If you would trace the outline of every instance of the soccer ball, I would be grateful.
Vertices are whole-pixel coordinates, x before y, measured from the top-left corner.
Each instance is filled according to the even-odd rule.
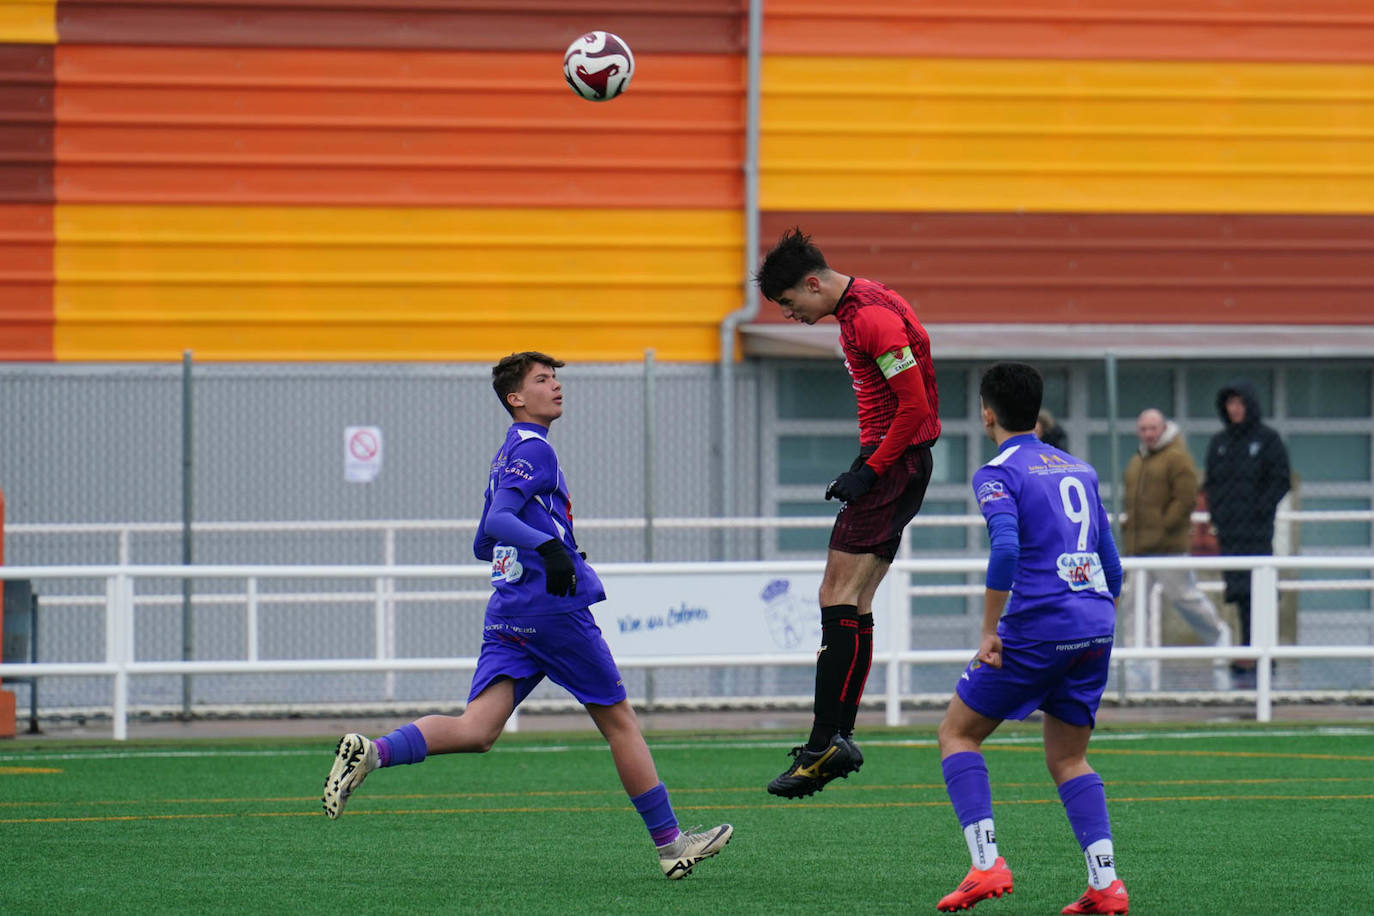
[[[591,31],[573,41],[565,53],[564,68],[565,79],[573,91],[583,99],[600,102],[612,99],[619,95],[628,87],[634,72],[634,57],[627,43],[615,34],[603,31]]]

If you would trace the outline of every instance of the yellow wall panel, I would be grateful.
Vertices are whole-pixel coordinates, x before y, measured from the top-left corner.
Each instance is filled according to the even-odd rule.
[[[761,188],[763,209],[906,210],[1017,210],[1364,213],[1374,211],[1374,69],[1355,65],[1019,60],[889,59],[768,57],[764,61]]]
[[[58,359],[172,359],[189,347],[202,359],[485,359],[492,339],[525,348],[531,336],[555,335],[561,355],[577,359],[639,359],[649,346],[664,360],[709,361],[718,358],[717,326],[741,302],[743,220],[733,211],[206,207],[115,207],[59,205],[55,220],[55,349]]]
[[[344,323],[266,323],[225,319],[214,323],[171,325],[107,324],[94,320],[60,329],[59,355],[66,360],[166,361],[180,358],[184,349],[192,350],[197,361],[420,361],[489,362],[516,350],[537,349],[574,362],[615,362],[643,360],[645,349],[653,347],[659,360],[711,361],[719,350],[717,327],[697,325],[647,325],[631,320],[609,327],[564,326],[554,322],[530,322],[495,326],[412,325],[394,319],[360,326]]]
[[[0,0],[0,43],[29,43],[56,44],[57,38],[55,9],[57,0]]]

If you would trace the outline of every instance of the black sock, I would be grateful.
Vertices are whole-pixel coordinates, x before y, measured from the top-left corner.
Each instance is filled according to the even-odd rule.
[[[860,706],[860,702],[871,666],[873,654],[873,639],[874,617],[871,613],[858,616],[858,625],[856,659],[853,672],[846,689],[841,695],[841,722],[839,731],[846,737],[852,736]]]
[[[822,608],[822,644],[817,661],[815,688],[813,729],[807,743],[808,750],[817,751],[825,748],[842,725],[843,719],[841,695],[853,675],[857,662],[859,622],[857,605],[833,605]]]

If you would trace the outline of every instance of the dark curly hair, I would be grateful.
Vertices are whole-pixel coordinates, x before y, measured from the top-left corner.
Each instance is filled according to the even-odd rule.
[[[828,269],[828,264],[820,249],[813,245],[809,236],[803,233],[799,227],[794,227],[783,234],[772,250],[768,252],[754,278],[766,298],[774,301],[786,291],[800,282],[805,275]]]

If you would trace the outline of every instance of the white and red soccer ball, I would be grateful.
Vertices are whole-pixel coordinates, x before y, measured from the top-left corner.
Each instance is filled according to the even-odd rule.
[[[599,30],[589,32],[574,40],[565,53],[564,66],[565,79],[574,92],[583,99],[600,102],[615,98],[627,89],[634,73],[634,57],[627,43],[615,34]]]

